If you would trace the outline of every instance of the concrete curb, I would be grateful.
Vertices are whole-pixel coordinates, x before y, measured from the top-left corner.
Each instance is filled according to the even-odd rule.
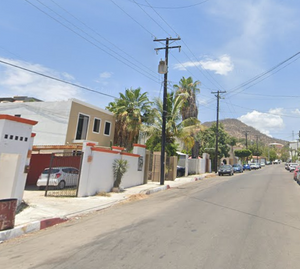
[[[11,239],[30,233],[56,225],[67,221],[74,217],[82,215],[93,212],[99,211],[105,209],[121,202],[130,198],[127,198],[118,200],[101,206],[78,212],[70,213],[69,215],[62,217],[56,217],[33,222],[26,224],[14,227],[13,229],[8,230],[0,231],[0,244],[7,240]],[[169,184],[160,186],[141,191],[140,193],[143,194],[149,195],[157,192],[166,190],[172,188]],[[205,178],[206,174],[189,178],[174,180],[179,182],[179,180],[183,184],[200,180]]]
[[[49,218],[51,219],[46,219],[39,221],[34,221],[34,222],[19,226],[13,228],[8,230],[0,231],[0,244],[4,241],[18,237],[28,233],[34,232],[43,229],[50,227],[63,222],[67,221],[69,219],[63,218]]]
[[[105,209],[121,202],[125,200],[129,199],[129,196],[128,198],[119,200],[102,206],[91,209],[78,212],[70,214],[67,216],[60,218],[61,217],[57,217],[46,219],[44,219],[40,221],[34,221],[34,222],[18,226],[17,226],[12,229],[1,231],[0,232],[0,243],[2,243],[7,240],[11,239],[30,233],[37,231],[56,225],[67,221],[79,215],[84,215],[82,214],[89,213],[99,211]],[[170,188],[169,184],[163,186],[151,189],[141,192],[146,194],[149,195],[153,193],[165,190]]]

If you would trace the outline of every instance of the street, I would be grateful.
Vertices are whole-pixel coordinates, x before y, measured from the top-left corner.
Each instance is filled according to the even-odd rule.
[[[284,164],[267,166],[257,171],[249,171],[231,176],[218,176],[187,184],[177,188],[153,194],[141,200],[126,203],[92,214],[76,218],[63,224],[9,241],[0,245],[0,263],[2,268],[37,268],[41,269],[48,268],[131,268],[166,268],[245,269],[291,269],[300,268],[299,246],[300,242],[300,186],[292,179],[293,175],[284,169]]]

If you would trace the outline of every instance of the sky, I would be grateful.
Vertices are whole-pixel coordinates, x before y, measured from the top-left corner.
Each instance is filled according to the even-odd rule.
[[[147,92],[150,100],[163,97],[163,75],[158,73],[158,62],[165,59],[165,49],[155,50],[166,46],[164,41],[153,41],[157,39],[179,39],[170,42],[170,46],[182,47],[169,49],[168,66],[168,92],[183,78],[192,77],[194,81],[199,81],[200,92],[197,96],[198,118],[202,123],[217,120],[217,91],[223,92],[219,101],[219,119],[235,118],[271,137],[291,141],[299,138],[300,100],[300,15],[300,2],[296,0],[187,0],[183,1],[167,0],[87,0],[83,1],[65,0],[10,0],[0,2],[0,97],[24,95],[47,101],[65,100],[75,98],[99,107],[104,108],[127,89],[141,88],[142,92]],[[255,139],[249,132],[248,138]]]

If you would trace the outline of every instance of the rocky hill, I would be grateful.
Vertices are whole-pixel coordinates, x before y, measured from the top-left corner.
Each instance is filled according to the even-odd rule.
[[[279,143],[285,145],[289,142],[287,141],[270,137],[262,133],[256,129],[252,127],[247,125],[236,119],[223,119],[225,120],[220,120],[218,123],[223,125],[225,130],[229,135],[234,137],[238,139],[245,139],[245,131],[248,131],[248,143],[252,141],[256,142],[256,136],[258,136],[258,138],[259,142],[268,145],[266,144],[273,143]],[[201,125],[203,125],[209,127],[215,122],[206,122]]]

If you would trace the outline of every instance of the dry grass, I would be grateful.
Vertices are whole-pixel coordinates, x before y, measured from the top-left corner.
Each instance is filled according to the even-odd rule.
[[[137,201],[142,200],[149,197],[149,195],[143,194],[135,194],[131,195],[128,197],[129,198],[120,203],[122,204],[126,203],[133,202]]]
[[[109,193],[107,193],[103,191],[98,193],[97,192],[96,196],[111,197],[111,194]]]

